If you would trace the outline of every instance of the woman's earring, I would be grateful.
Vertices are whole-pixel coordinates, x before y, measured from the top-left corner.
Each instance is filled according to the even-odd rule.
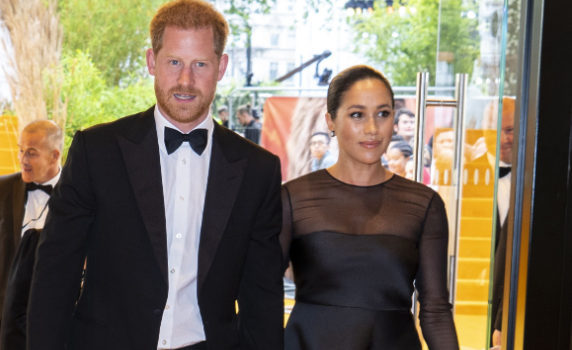
[[[336,136],[335,131],[331,131],[330,135],[332,136],[330,137],[335,137]]]

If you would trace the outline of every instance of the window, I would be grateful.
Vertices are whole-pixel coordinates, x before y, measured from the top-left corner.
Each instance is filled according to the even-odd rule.
[[[269,76],[270,80],[275,80],[277,77],[278,67],[278,63],[276,62],[271,62],[270,65],[270,72]]]
[[[272,34],[271,37],[271,44],[272,46],[276,46],[278,45],[279,35],[277,34]]]

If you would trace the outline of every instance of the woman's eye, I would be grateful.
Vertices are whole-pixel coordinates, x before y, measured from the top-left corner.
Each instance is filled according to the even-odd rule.
[[[350,116],[352,118],[361,118],[362,116],[363,115],[359,112],[353,112],[355,113],[351,113]]]
[[[390,116],[390,112],[388,111],[380,111],[378,115],[378,116],[383,117],[385,118]]]

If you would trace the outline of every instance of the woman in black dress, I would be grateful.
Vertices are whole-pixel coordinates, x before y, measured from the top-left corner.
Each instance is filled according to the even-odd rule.
[[[414,285],[419,293],[421,330],[430,350],[459,350],[446,287],[448,228],[443,201],[437,193],[425,186],[394,175],[382,167],[380,159],[391,140],[394,110],[393,92],[387,80],[382,74],[367,66],[355,66],[344,71],[334,78],[328,90],[326,117],[330,131],[338,137],[340,153],[338,163],[327,169],[317,171],[286,183],[283,187],[284,228],[281,237],[287,261],[291,261],[296,285],[296,303],[286,328],[286,350],[420,350],[421,346],[411,311]]]

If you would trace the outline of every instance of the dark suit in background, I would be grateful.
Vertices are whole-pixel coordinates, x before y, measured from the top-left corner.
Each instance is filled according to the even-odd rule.
[[[0,334],[0,348],[12,350],[26,350],[27,314],[28,301],[32,279],[37,245],[41,234],[42,229],[29,229],[24,234],[21,239],[10,271],[6,293],[3,315],[3,322]]]
[[[25,186],[20,173],[13,174],[0,177],[0,327],[2,322],[2,316],[6,290],[10,271],[20,240],[22,231],[22,223],[24,215],[26,193]]]
[[[87,350],[156,350],[162,316],[168,294],[168,261],[165,213],[158,142],[152,107],[144,112],[76,133],[59,183],[50,200],[50,212],[39,244],[30,300],[28,320],[28,350],[44,350],[80,349]],[[198,300],[209,350],[237,349],[279,350],[283,348],[283,312],[282,255],[278,237],[281,229],[280,166],[278,158],[215,123],[211,158],[200,239],[198,262]],[[86,255],[87,263],[82,294],[76,306],[77,294]],[[240,313],[238,318],[235,311],[235,299],[239,302]]]

